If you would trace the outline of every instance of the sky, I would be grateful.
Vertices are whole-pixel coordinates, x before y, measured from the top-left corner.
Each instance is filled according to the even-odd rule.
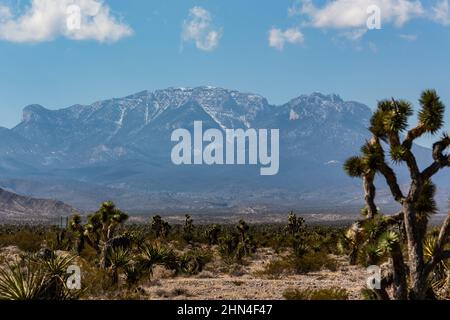
[[[362,102],[374,109],[378,100],[392,97],[406,99],[416,104],[422,89],[435,88],[449,108],[445,120],[450,124],[450,18],[448,0],[336,0],[332,1],[288,0],[265,1],[251,0],[0,0],[0,126],[11,128],[19,123],[23,107],[30,104],[40,104],[50,109],[57,109],[76,104],[87,104],[104,99],[124,96],[144,90],[209,85],[261,94],[274,104],[281,104],[301,94],[316,92],[339,94],[343,99]],[[425,137],[420,143],[429,144],[431,140]]]

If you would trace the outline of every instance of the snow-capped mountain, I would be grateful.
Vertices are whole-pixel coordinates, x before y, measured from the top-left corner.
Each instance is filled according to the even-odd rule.
[[[22,122],[12,129],[0,129],[0,184],[22,194],[57,199],[83,209],[95,208],[100,200],[113,199],[126,209],[134,211],[219,210],[226,211],[244,207],[259,206],[270,208],[333,207],[360,206],[360,182],[347,178],[342,169],[343,160],[358,152],[361,145],[368,136],[367,126],[372,110],[363,104],[344,100],[337,95],[316,93],[300,96],[282,105],[273,105],[260,95],[212,87],[172,88],[152,92],[145,91],[122,98],[101,101],[88,105],[78,105],[58,110],[49,110],[39,105],[24,107]],[[261,177],[256,166],[176,166],[171,162],[170,153],[174,144],[170,139],[173,130],[179,128],[192,129],[193,121],[203,121],[204,127],[222,130],[229,128],[280,129],[280,170],[277,176]],[[419,150],[425,154],[427,150]]]

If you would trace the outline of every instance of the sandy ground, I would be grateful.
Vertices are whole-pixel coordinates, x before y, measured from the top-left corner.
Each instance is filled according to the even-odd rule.
[[[257,273],[275,256],[268,249],[258,250],[258,252],[249,264],[241,269],[235,277],[221,272],[217,266],[209,266],[205,272],[193,277],[171,277],[160,270],[155,271],[155,280],[148,285],[142,287],[149,299],[180,299],[213,300],[222,299],[226,300],[237,299],[263,300],[276,299],[283,299],[283,293],[288,289],[320,289],[333,287],[346,289],[350,299],[360,299],[360,291],[365,287],[367,275],[364,268],[357,266],[349,266],[345,257],[335,257],[339,262],[339,267],[337,271],[323,270],[302,275],[289,275],[283,276],[278,279],[270,279]]]

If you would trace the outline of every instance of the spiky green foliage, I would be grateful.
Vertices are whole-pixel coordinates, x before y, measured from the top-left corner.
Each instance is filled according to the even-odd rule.
[[[420,196],[415,204],[416,210],[419,215],[428,217],[433,214],[435,214],[438,210],[437,204],[435,200],[436,188],[435,184],[434,184],[429,180],[424,183],[422,192]]]
[[[189,251],[182,255],[179,259],[179,272],[183,274],[194,275],[200,273],[208,262],[211,261],[211,255],[208,251],[197,249]]]
[[[432,134],[434,134],[439,131],[442,127],[444,123],[444,118],[445,106],[441,101],[435,90],[427,90],[422,93],[420,100],[421,108],[419,115],[419,122],[424,126],[426,131]]]
[[[13,300],[64,300],[76,297],[76,292],[70,292],[65,285],[69,275],[66,270],[75,258],[69,255],[65,256],[60,256],[53,253],[50,257],[42,257],[37,255],[27,256],[20,261],[12,263],[8,263],[4,266],[0,267],[0,299]]]
[[[0,299],[5,300],[42,300],[47,298],[45,293],[46,291],[48,278],[46,273],[42,269],[38,268],[30,262],[23,264],[15,262],[17,263],[9,263],[5,266],[0,268]]]
[[[381,165],[384,161],[384,152],[380,144],[378,143],[372,143],[371,141],[367,141],[361,148],[361,151],[363,155],[362,162],[366,171],[368,170],[375,171],[379,169]]]
[[[365,174],[366,168],[363,161],[361,157],[355,156],[350,158],[346,161],[344,165],[344,169],[349,176],[354,177],[361,177]]]
[[[379,240],[378,245],[378,249],[380,253],[387,254],[391,253],[394,249],[395,245],[399,244],[400,243],[400,239],[399,234],[393,231],[386,231],[386,232],[382,234]]]
[[[376,137],[381,138],[386,138],[387,134],[397,133],[401,132],[407,129],[408,125],[408,119],[413,113],[413,109],[410,103],[406,101],[402,100],[397,100],[393,99],[391,100],[384,100],[379,102],[377,110],[374,114],[371,120],[371,125],[370,130]]]
[[[405,160],[405,156],[407,151],[407,149],[401,145],[397,145],[399,146],[391,146],[390,152],[391,158],[395,163],[399,163]]]
[[[402,100],[398,101],[393,99],[390,103],[390,110],[385,112],[384,124],[386,132],[391,133],[398,133],[403,131],[407,129],[408,125],[408,117],[412,115],[412,108],[410,103]]]
[[[108,252],[109,269],[110,271],[112,284],[114,285],[118,283],[119,279],[119,274],[120,270],[124,270],[128,265],[132,259],[131,252],[127,249],[119,247],[117,248],[111,248]]]
[[[142,269],[149,273],[151,275],[153,272],[153,268],[157,265],[162,265],[168,268],[168,269],[177,270],[178,266],[177,256],[173,250],[161,245],[145,245],[141,248],[138,260],[141,265]]]

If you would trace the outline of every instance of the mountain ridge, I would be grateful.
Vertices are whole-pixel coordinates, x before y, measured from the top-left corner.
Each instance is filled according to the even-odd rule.
[[[121,207],[138,212],[153,210],[168,211],[186,210],[211,211],[215,210],[253,212],[256,207],[260,210],[281,210],[319,206],[319,210],[328,210],[340,206],[354,209],[363,203],[360,182],[346,177],[341,164],[349,157],[358,153],[360,147],[369,136],[368,127],[372,110],[364,104],[353,101],[346,101],[336,94],[313,93],[300,95],[281,105],[274,105],[261,95],[207,86],[193,88],[173,88],[151,91],[143,91],[123,97],[97,101],[90,105],[75,105],[57,110],[50,110],[38,105],[25,106],[23,121],[10,130],[12,136],[21,137],[24,142],[11,142],[10,153],[3,152],[0,144],[0,184],[19,192],[33,192],[33,196],[56,198],[81,209],[94,209],[102,200],[115,200]],[[191,131],[195,120],[202,120],[205,128],[280,129],[280,173],[273,177],[260,177],[256,166],[176,166],[171,163],[170,154],[173,144],[170,140],[171,131],[180,127]],[[424,163],[431,158],[430,149],[414,147]],[[381,202],[389,207],[394,206],[386,193]],[[403,167],[400,177],[406,182],[406,172]],[[385,187],[380,180],[380,195]]]
[[[26,196],[19,195],[9,191],[0,188],[0,222],[28,222],[33,220],[38,221],[51,221],[55,222],[55,218],[63,216],[69,216],[77,211],[74,208],[60,201],[48,199],[38,199]]]

